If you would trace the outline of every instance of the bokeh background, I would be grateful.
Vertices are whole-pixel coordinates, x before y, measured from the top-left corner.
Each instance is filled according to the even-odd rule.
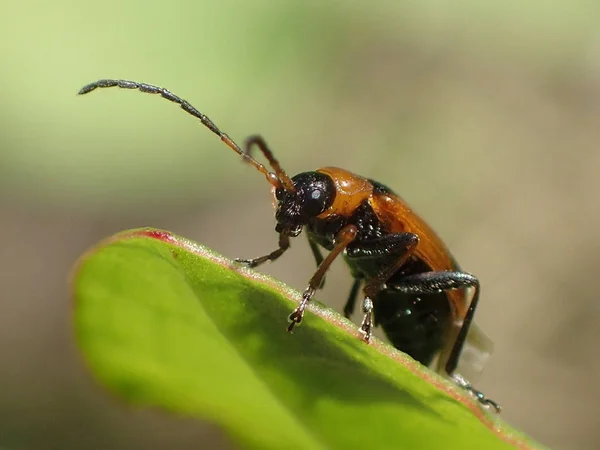
[[[497,346],[478,386],[504,406],[503,418],[555,449],[599,449],[600,308],[598,300],[600,201],[600,2],[589,0],[483,2],[479,0],[369,1],[194,0],[163,2],[105,0],[101,2],[2,0],[0,7],[0,444],[3,449],[154,449],[231,448],[229,440],[214,427],[151,410],[131,410],[103,392],[92,382],[76,351],[71,332],[68,273],[77,256],[103,237],[131,227],[156,226],[192,238],[230,257],[262,255],[276,245],[269,189],[262,176],[243,164],[217,138],[173,105],[141,93],[111,90],[75,97],[82,84],[104,77],[126,78],[164,85],[193,103],[238,141],[257,131],[264,135],[290,174],[334,164],[385,182],[407,199],[443,236],[464,268],[482,279],[483,296],[477,320]],[[301,289],[314,270],[312,257],[303,237],[281,261],[264,269]],[[341,263],[337,263],[320,298],[339,309],[347,294],[351,279]]]

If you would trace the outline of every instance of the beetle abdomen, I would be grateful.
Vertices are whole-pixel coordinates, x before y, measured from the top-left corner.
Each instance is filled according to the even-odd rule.
[[[441,349],[446,331],[451,321],[451,309],[446,294],[442,293],[415,297],[394,291],[391,285],[374,298],[374,318],[376,325],[380,325],[393,346],[401,351],[406,353],[416,360],[425,365],[429,365],[436,354]]]

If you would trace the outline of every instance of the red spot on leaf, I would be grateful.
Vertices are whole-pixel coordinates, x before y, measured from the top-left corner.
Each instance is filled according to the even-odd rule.
[[[157,230],[142,230],[138,232],[138,235],[160,240],[166,242],[173,242],[173,237],[171,233],[165,231]]]

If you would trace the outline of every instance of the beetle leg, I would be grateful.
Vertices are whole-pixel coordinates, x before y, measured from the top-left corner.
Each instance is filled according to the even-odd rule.
[[[300,324],[303,318],[305,308],[314,295],[316,291],[321,285],[326,272],[329,268],[331,264],[340,253],[355,239],[358,232],[357,227],[353,225],[347,225],[336,235],[334,247],[321,263],[313,276],[310,280],[307,289],[304,291],[302,300],[296,309],[289,315],[290,324],[287,329],[291,333],[296,324]]]
[[[466,390],[476,398],[482,405],[486,406],[490,406],[495,409],[496,413],[501,413],[501,406],[497,403],[491,399],[487,398],[482,392],[476,389],[463,377],[459,374],[452,374],[451,377],[454,382],[459,386]]]
[[[386,235],[379,238],[366,240],[354,243],[347,248],[347,257],[354,259],[374,259],[389,256],[395,256],[402,257],[412,252],[418,243],[419,239],[418,235],[413,233],[404,232],[400,233]],[[404,263],[406,258],[400,260],[400,266]],[[393,267],[399,266],[394,264]]]
[[[317,267],[322,263],[324,258],[323,257],[319,247],[317,243],[313,238],[310,232],[307,232],[306,234],[309,244],[311,250],[315,260]],[[324,276],[321,283],[320,288],[323,288],[325,283],[325,276]]]
[[[480,287],[479,280],[474,276],[468,273],[462,272],[444,271],[446,272],[428,272],[407,276],[395,282],[391,288],[409,295],[425,295],[453,289],[475,287],[475,292],[470,303],[459,332],[454,342],[446,363],[444,370],[456,383],[474,395],[481,404],[491,406],[499,413],[501,408],[497,403],[490,399],[486,398],[484,394],[474,388],[460,375],[454,374],[473,319],[480,295]]]
[[[372,320],[373,300],[376,296],[384,287],[388,279],[395,274],[402,265],[404,265],[418,245],[419,239],[418,235],[411,233],[398,233],[387,235],[381,238],[361,242],[353,246],[346,251],[349,258],[357,258],[364,259],[397,256],[397,259],[367,281],[364,290],[363,310],[364,316],[360,329],[365,341],[369,342],[371,336]]]
[[[268,261],[274,261],[280,257],[290,246],[290,241],[289,236],[280,233],[279,238],[279,248],[268,254],[257,258],[251,259],[241,259],[239,258],[235,259],[235,262],[240,263],[252,268],[256,267],[261,264]]]
[[[427,272],[406,276],[395,282],[392,288],[405,294],[410,295],[424,295],[437,293],[453,289],[466,288],[474,287],[475,291],[464,319],[459,333],[456,338],[449,357],[446,364],[445,369],[448,375],[452,375],[455,370],[477,306],[480,292],[479,281],[475,276],[462,272],[444,271],[442,272]]]
[[[356,278],[353,284],[347,301],[344,307],[343,311],[346,318],[350,318],[350,317],[354,311],[356,300],[362,279]]]
[[[372,320],[373,302],[370,297],[366,296],[363,300],[363,311],[364,315],[360,330],[364,334],[364,339],[367,343],[370,340],[372,331]]]
[[[282,168],[262,136],[258,135],[252,135],[245,140],[244,153],[247,156],[246,161],[254,161],[254,159],[251,155],[253,146],[257,146],[269,163],[274,172],[277,177],[277,179],[284,189],[294,192],[294,186],[292,181]]]

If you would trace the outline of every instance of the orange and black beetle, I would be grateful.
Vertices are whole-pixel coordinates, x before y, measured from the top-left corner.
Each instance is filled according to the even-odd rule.
[[[479,299],[480,287],[476,277],[461,270],[438,235],[390,189],[382,184],[339,168],[329,167],[288,177],[261,136],[249,137],[243,150],[208,118],[189,103],[164,88],[127,80],[100,80],[82,87],[78,94],[86,94],[98,88],[117,87],[156,94],[179,105],[188,113],[197,118],[231,148],[264,175],[273,188],[276,202],[276,230],[279,234],[279,247],[267,255],[252,259],[238,261],[252,267],[277,259],[290,247],[290,237],[297,237],[305,228],[318,268],[303,294],[303,299],[290,316],[289,332],[303,320],[305,308],[323,282],[327,270],[336,257],[342,254],[351,270],[354,281],[344,312],[347,318],[353,312],[360,287],[364,284],[362,306],[364,316],[360,329],[366,341],[370,339],[373,325],[381,327],[394,346],[425,365],[430,365],[437,355],[437,371],[444,371],[460,385],[475,395],[481,403],[500,410],[499,405],[476,390],[461,376],[455,373]],[[272,168],[272,172],[253,158],[250,152],[255,146],[262,152]],[[475,291],[469,303],[467,294],[470,287]],[[324,259],[319,246],[330,251]]]

